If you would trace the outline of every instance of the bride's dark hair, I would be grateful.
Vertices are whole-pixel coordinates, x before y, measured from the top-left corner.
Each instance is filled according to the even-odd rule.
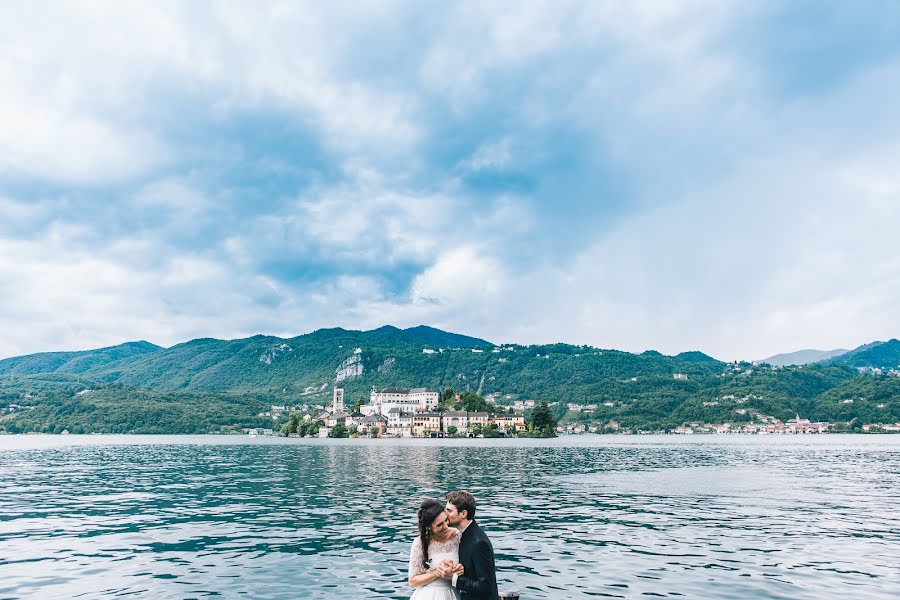
[[[417,513],[419,534],[422,547],[423,561],[423,568],[428,569],[428,549],[431,533],[431,526],[434,521],[445,509],[445,505],[437,500],[430,498],[426,498],[422,503]]]

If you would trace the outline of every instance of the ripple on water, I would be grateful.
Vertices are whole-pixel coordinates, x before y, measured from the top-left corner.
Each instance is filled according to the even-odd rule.
[[[0,598],[148,596],[163,598],[224,596],[258,598],[409,598],[405,582],[409,545],[415,533],[414,512],[420,499],[462,486],[481,500],[477,516],[493,540],[501,585],[520,589],[523,598],[717,597],[816,598],[834,594],[868,598],[891,598],[900,584],[900,504],[900,438],[824,436],[818,440],[704,439],[579,437],[549,441],[506,440],[384,441],[274,440],[208,437],[39,436],[31,439],[0,437]]]

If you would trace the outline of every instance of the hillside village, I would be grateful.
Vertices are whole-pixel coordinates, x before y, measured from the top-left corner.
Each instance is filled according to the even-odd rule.
[[[519,411],[496,412],[439,410],[440,393],[423,388],[372,388],[368,404],[363,404],[353,411],[346,408],[344,388],[334,387],[331,406],[316,413],[308,413],[302,416],[304,423],[321,423],[314,435],[318,437],[332,437],[338,427],[359,436],[376,437],[412,438],[482,435],[489,430],[499,435],[514,435],[526,431],[525,416]],[[283,411],[284,407],[273,407],[272,418],[277,419]],[[292,436],[299,435],[289,431]]]

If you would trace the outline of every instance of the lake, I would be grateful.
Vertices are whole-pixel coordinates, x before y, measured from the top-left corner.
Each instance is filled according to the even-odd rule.
[[[519,590],[522,600],[556,598],[896,598],[900,589],[900,436],[858,435],[783,436],[572,436],[548,440],[321,440],[211,436],[104,436],[0,436],[0,599],[13,598],[409,598],[406,575],[409,546],[415,534],[415,512],[421,499],[457,488],[469,489],[479,501],[477,519],[494,542],[500,586]]]

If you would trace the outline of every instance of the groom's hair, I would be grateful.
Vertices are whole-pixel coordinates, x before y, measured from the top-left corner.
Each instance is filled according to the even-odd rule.
[[[448,502],[452,503],[456,508],[458,512],[467,511],[467,520],[473,520],[475,516],[476,504],[474,496],[469,492],[461,490],[457,490],[449,493],[445,496]]]

